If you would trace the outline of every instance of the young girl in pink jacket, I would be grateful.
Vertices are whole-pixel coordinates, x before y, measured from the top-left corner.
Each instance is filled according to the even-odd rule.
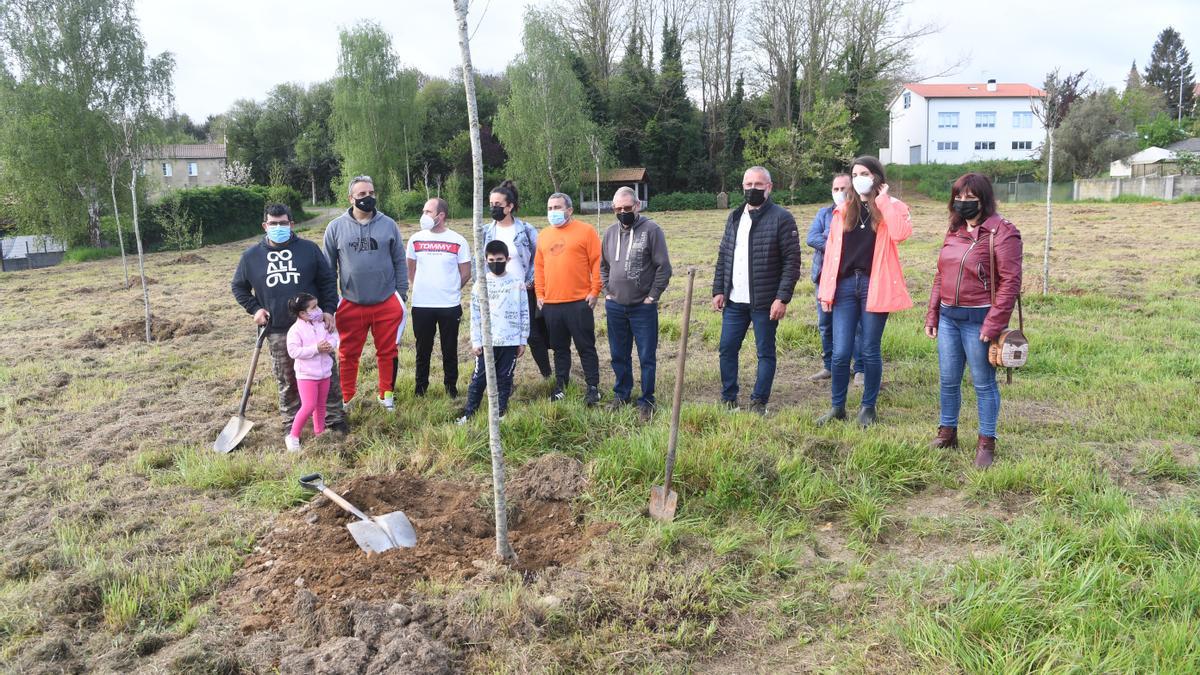
[[[325,402],[329,391],[334,355],[339,343],[338,333],[326,330],[323,318],[323,312],[314,296],[306,293],[301,293],[288,302],[290,314],[297,319],[288,332],[287,339],[288,354],[294,361],[298,389],[302,406],[296,415],[290,433],[284,438],[287,451],[296,452],[300,451],[300,432],[307,421],[312,415],[314,436],[323,433],[325,425]]]

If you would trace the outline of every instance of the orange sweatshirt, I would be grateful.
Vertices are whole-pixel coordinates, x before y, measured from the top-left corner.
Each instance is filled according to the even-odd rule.
[[[563,303],[583,300],[589,295],[599,296],[601,289],[600,267],[601,241],[595,230],[589,224],[573,219],[561,227],[547,227],[539,232],[534,264],[535,295],[545,303]]]

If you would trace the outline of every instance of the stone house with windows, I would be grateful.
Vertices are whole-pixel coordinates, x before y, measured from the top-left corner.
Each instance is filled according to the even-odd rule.
[[[143,174],[149,179],[147,183],[149,196],[153,198],[173,189],[192,187],[210,187],[224,184],[223,176],[227,161],[226,144],[173,144],[154,147],[150,149],[143,164]]]
[[[906,84],[889,107],[889,147],[879,149],[882,162],[907,165],[928,163],[957,164],[979,160],[1021,160],[1035,157],[1046,134],[1033,112],[1034,100],[1045,96],[1043,91],[1031,85],[1016,83],[997,83],[994,79],[980,84]]]

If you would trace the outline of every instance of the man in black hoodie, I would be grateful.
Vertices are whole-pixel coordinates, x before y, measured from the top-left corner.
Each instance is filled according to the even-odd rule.
[[[756,383],[751,396],[750,411],[765,415],[776,369],[776,328],[785,314],[801,272],[801,251],[797,226],[792,214],[769,199],[772,186],[769,171],[756,165],[745,172],[743,180],[745,204],[731,212],[719,247],[712,289],[714,310],[723,312],[722,329],[719,346],[722,399],[729,408],[737,410],[738,384],[738,355],[747,330],[753,323],[758,359]]]
[[[290,208],[282,204],[270,204],[265,209],[263,226],[266,236],[243,253],[233,277],[231,287],[235,299],[251,315],[258,326],[266,326],[269,349],[279,393],[279,405],[285,431],[290,432],[292,422],[300,407],[300,402],[293,361],[287,350],[287,332],[296,319],[289,314],[288,301],[303,291],[317,298],[329,330],[334,330],[334,315],[338,302],[336,277],[318,244],[294,235]],[[326,407],[326,429],[346,434],[348,430],[342,405],[337,364],[335,359]]]

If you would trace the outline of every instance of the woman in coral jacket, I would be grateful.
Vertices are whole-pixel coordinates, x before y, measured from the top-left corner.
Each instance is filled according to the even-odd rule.
[[[832,311],[833,345],[830,411],[817,420],[818,426],[846,418],[846,400],[856,328],[862,320],[861,347],[865,371],[865,382],[857,421],[863,428],[876,422],[876,402],[882,377],[881,337],[889,314],[912,306],[898,256],[897,243],[910,237],[912,226],[908,205],[889,195],[883,167],[877,158],[866,156],[853,160],[851,182],[858,199],[851,197],[835,210],[830,228],[817,296],[826,311]]]
[[[988,347],[1007,326],[1021,288],[1023,247],[1020,233],[1013,224],[997,214],[992,184],[984,175],[969,173],[959,178],[952,187],[949,205],[949,228],[939,255],[925,322],[925,335],[937,340],[940,376],[940,422],[933,448],[950,448],[958,446],[957,431],[964,366],[969,367],[977,399],[979,427],[975,466],[986,469],[993,462],[1000,397],[995,371],[988,358]],[[990,250],[994,243],[995,267],[993,272]],[[995,299],[993,303],[993,278],[995,282]]]

